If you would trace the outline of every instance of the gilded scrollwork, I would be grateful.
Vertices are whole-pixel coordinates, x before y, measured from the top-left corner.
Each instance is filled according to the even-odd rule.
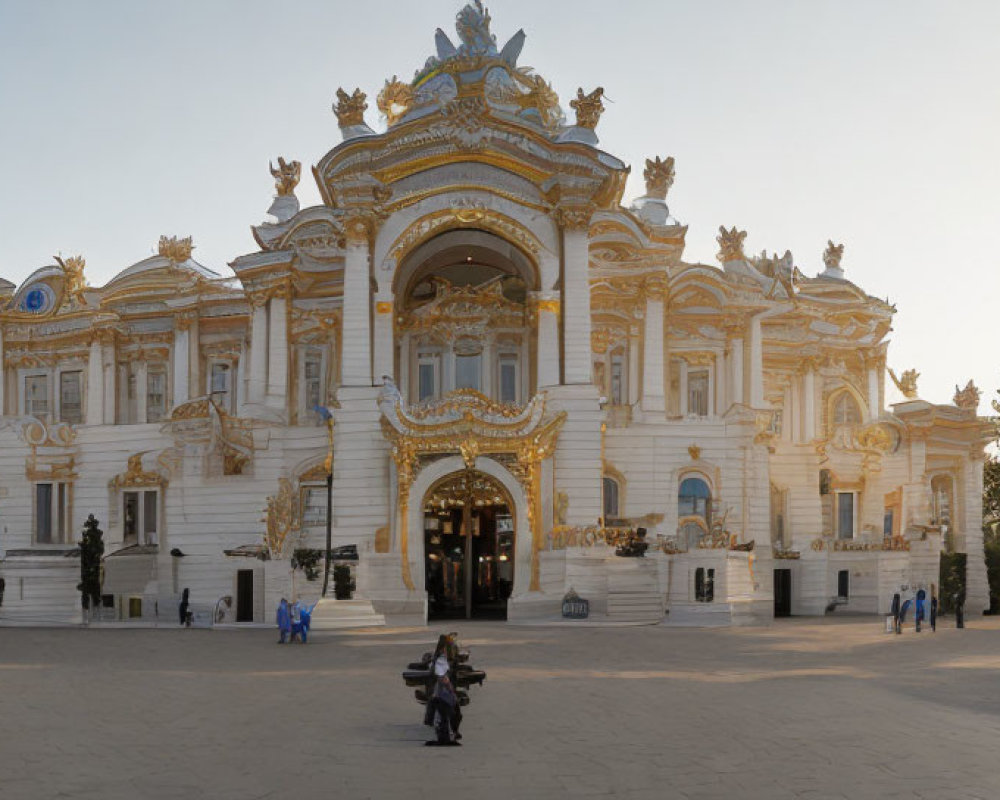
[[[377,96],[377,106],[386,119],[389,126],[395,125],[412,107],[414,100],[414,92],[411,86],[399,80],[397,76],[393,75],[392,79],[387,79],[384,86]]]
[[[647,196],[661,199],[665,199],[669,190],[674,182],[675,176],[674,157],[667,157],[664,161],[657,155],[654,159],[647,159],[645,163],[644,177]]]
[[[570,107],[576,112],[576,126],[592,130],[595,129],[605,109],[602,100],[604,92],[603,87],[598,87],[587,95],[582,88],[578,88],[576,99],[570,101]]]
[[[147,470],[143,468],[142,459],[146,452],[139,452],[128,457],[126,470],[112,478],[109,482],[109,489],[115,491],[125,488],[148,487],[162,487],[167,485],[167,478],[158,471]]]
[[[286,162],[283,157],[279,157],[277,170],[273,165],[269,163],[270,174],[275,178],[275,188],[277,196],[281,197],[293,195],[301,177],[301,163],[297,161]]]
[[[970,410],[974,410],[978,408],[981,395],[981,390],[974,384],[973,380],[969,380],[965,387],[961,389],[956,385],[956,389],[953,401],[954,405],[962,409]]]
[[[733,261],[740,261],[745,260],[744,247],[744,242],[748,232],[739,230],[734,226],[728,230],[723,226],[719,227],[719,235],[716,240],[720,247],[720,252],[716,255],[720,262],[724,264]]]
[[[175,263],[180,263],[188,260],[192,257],[193,241],[191,236],[182,238],[175,236],[169,237],[165,235],[161,235],[158,244],[158,251],[159,255],[166,258]]]
[[[279,480],[278,493],[267,498],[266,505],[264,543],[272,557],[283,555],[286,543],[295,539],[301,530],[300,503],[291,481],[283,476]]]

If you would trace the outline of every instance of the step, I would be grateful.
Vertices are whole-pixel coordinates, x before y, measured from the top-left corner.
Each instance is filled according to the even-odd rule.
[[[385,626],[385,616],[375,612],[370,600],[362,599],[341,600],[331,599],[321,599],[313,610],[310,626],[310,630],[331,630],[366,627]]]

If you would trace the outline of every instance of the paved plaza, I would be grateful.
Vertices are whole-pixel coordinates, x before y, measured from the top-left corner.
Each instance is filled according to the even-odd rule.
[[[16,629],[0,627],[0,796],[6,800],[69,797],[86,800],[309,798],[542,798],[606,796],[636,798],[995,798],[1000,796],[1000,695],[1000,624],[987,618],[955,631],[951,619],[936,633],[885,635],[873,618],[784,620],[768,628],[738,629],[515,627],[500,623],[452,624],[489,678],[466,710],[463,748],[425,749],[421,710],[399,677],[403,667],[430,647],[438,628],[319,634],[307,645],[278,646],[272,631]]]

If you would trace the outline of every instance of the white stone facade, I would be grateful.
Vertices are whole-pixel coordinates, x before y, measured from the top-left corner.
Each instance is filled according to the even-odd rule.
[[[514,621],[556,617],[570,588],[590,602],[591,618],[703,624],[762,623],[777,613],[819,614],[833,601],[850,611],[883,613],[900,585],[931,588],[943,546],[968,554],[969,612],[988,606],[981,526],[982,459],[989,430],[968,406],[935,406],[915,398],[885,407],[886,337],[894,310],[844,278],[839,249],[830,243],[825,273],[807,278],[785,257],[745,256],[741,232],[720,230],[720,267],[683,261],[685,227],[671,217],[664,200],[673,178],[673,160],[646,162],[647,195],[624,207],[625,163],[596,147],[601,93],[578,93],[575,124],[567,121],[548,83],[517,68],[518,42],[499,50],[479,7],[465,7],[458,48],[442,46],[410,84],[388,84],[378,98],[389,129],[377,134],[364,123],[364,95],[341,93],[337,111],[344,139],[313,168],[325,204],[301,210],[293,194],[299,171],[278,171],[273,219],[253,228],[259,250],[234,260],[235,279],[222,278],[191,259],[190,242],[162,239],[159,253],[124,270],[103,288],[86,287],[80,261],[43,267],[19,287],[0,281],[0,413],[0,619],[25,622],[79,618],[79,561],[71,553],[87,514],[95,514],[105,532],[105,591],[117,619],[172,619],[185,586],[204,618],[263,622],[282,593],[316,597],[320,586],[289,566],[295,547],[324,547],[329,433],[315,407],[332,413],[332,544],[358,546],[357,591],[390,619],[427,619],[431,542],[485,524],[509,550],[487,552],[462,602],[483,591]],[[435,511],[430,496],[464,474],[498,495],[493,512]],[[641,525],[651,546],[644,559],[618,558],[609,542]]]

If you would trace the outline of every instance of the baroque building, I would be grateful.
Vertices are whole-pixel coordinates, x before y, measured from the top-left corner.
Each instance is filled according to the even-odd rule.
[[[988,606],[981,526],[982,469],[990,428],[976,413],[978,393],[971,384],[946,406],[920,400],[912,369],[897,377],[885,364],[893,308],[852,283],[842,267],[843,245],[828,244],[819,275],[805,275],[791,254],[748,256],[740,229],[720,227],[718,265],[684,261],[686,227],[671,216],[665,199],[676,175],[672,157],[645,160],[645,194],[626,205],[622,197],[630,166],[598,145],[603,90],[578,90],[565,111],[549,82],[518,63],[524,32],[500,46],[478,1],[457,13],[458,45],[439,29],[433,55],[409,82],[388,79],[375,100],[385,130],[373,130],[366,94],[338,90],[335,111],[343,139],[312,168],[323,203],[303,210],[295,194],[302,166],[279,158],[268,220],[251,228],[258,249],[231,262],[235,277],[223,277],[195,261],[191,238],[161,237],[158,254],[127,267],[102,288],[87,285],[83,257],[57,259],[18,286],[0,281],[0,575],[4,583],[0,619],[24,621],[80,617],[78,533],[91,512],[105,529],[104,596],[116,619],[172,617],[183,588],[214,614],[222,597],[236,597],[227,619],[265,622],[279,596],[320,591],[291,562],[296,548],[324,548],[329,498],[333,546],[357,546],[357,595],[369,611],[399,620],[471,615],[526,620],[558,617],[570,590],[589,601],[591,618],[740,625],[786,614],[819,614],[833,601],[851,611],[884,612],[901,586],[931,588],[942,550],[967,553],[968,609],[979,613]],[[647,530],[645,558],[615,556],[638,527]],[[907,398],[886,406],[887,374]]]

